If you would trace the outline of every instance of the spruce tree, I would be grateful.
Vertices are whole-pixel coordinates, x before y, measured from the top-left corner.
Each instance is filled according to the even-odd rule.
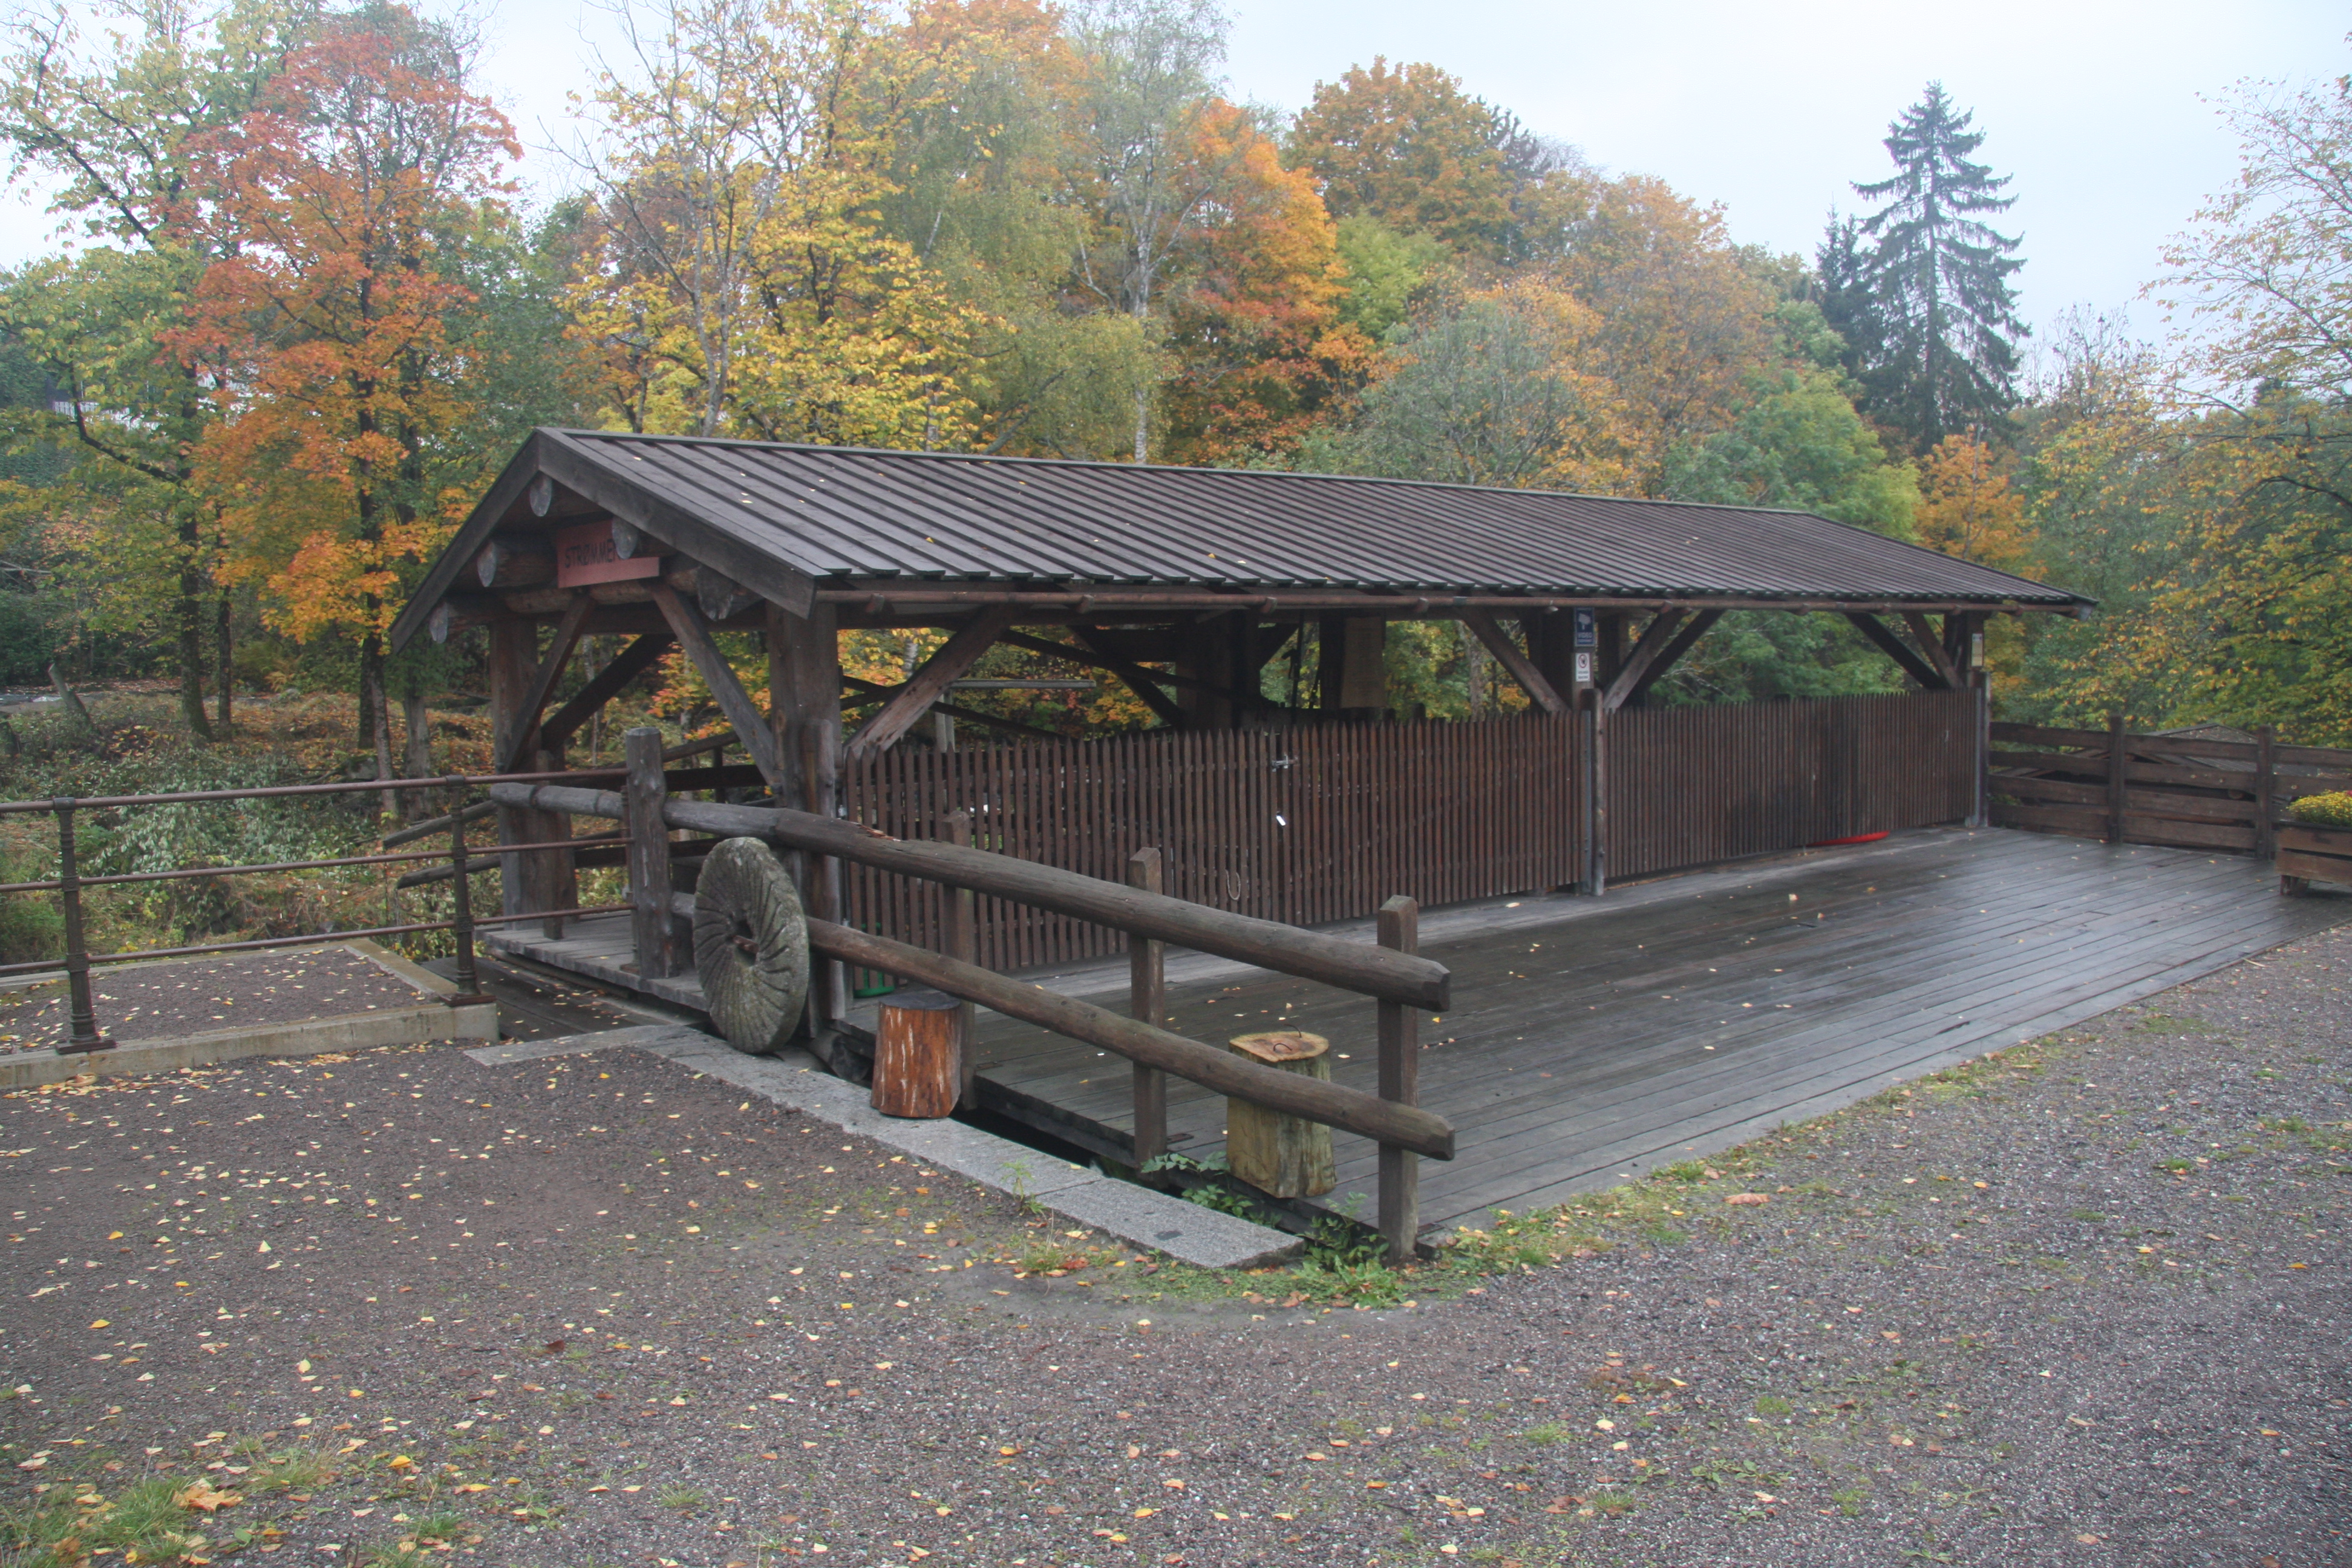
[[[1948,435],[1977,426],[1994,432],[2017,401],[2015,341],[2029,331],[2017,315],[2011,279],[2024,264],[2014,256],[2021,239],[2001,236],[1983,218],[2008,209],[2015,199],[2000,194],[2011,179],[1969,159],[1985,138],[1970,129],[1973,113],[1957,111],[1939,82],[1930,82],[1923,98],[1895,121],[1884,143],[1899,171],[1888,180],[1853,186],[1859,196],[1885,205],[1859,220],[1859,238],[1868,246],[1858,257],[1861,298],[1850,345],[1857,354],[1869,412],[1883,424],[1901,430],[1923,454]],[[1834,220],[1824,259],[1837,252],[1839,237]]]

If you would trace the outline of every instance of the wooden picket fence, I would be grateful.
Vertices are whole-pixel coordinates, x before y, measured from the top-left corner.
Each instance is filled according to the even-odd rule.
[[[850,817],[900,837],[936,838],[949,812],[970,813],[975,846],[1117,881],[1136,847],[1160,847],[1169,895],[1299,926],[1370,915],[1387,897],[1404,893],[1428,907],[1566,885],[1578,879],[1582,816],[1575,720],[1531,714],[1472,722],[1358,723],[1232,731],[1161,731],[1091,740],[936,752],[903,747],[846,762],[842,794]],[[1013,970],[1105,956],[1120,950],[1118,933],[1029,907],[982,900],[980,963]],[[853,924],[920,945],[934,945],[941,912],[937,889],[862,868],[845,868],[845,903]]]
[[[1880,833],[1964,821],[1978,812],[1979,693],[1962,689],[1623,711],[1609,716],[1605,732],[1607,875],[1612,879],[1704,865]]]
[[[1587,786],[1596,760],[1604,772],[1606,877],[1622,879],[1874,833],[1966,820],[1978,809],[1979,706],[1975,692],[1955,691],[1618,712],[1603,721],[1596,759],[1592,715],[1524,715],[1465,722],[1348,723],[1223,731],[1174,731],[943,752],[905,746],[845,763],[842,795],[850,817],[901,838],[940,837],[950,812],[969,813],[976,846],[1116,880],[1138,847],[1160,848],[1167,892],[1188,900],[1303,926],[1368,916],[1396,893],[1433,907],[1587,883],[1594,877]],[[1012,971],[1107,957],[1119,950],[1117,933],[1031,907],[982,904],[981,963]],[[942,912],[937,889],[866,868],[845,868],[845,905],[853,924],[918,945],[935,945]]]
[[[1990,726],[1990,784],[1994,825],[2102,840],[2216,849],[2271,858],[2279,852],[2280,816],[2294,798],[2352,788],[2352,750],[2281,744],[2266,736],[2248,742],[2127,731],[2119,721],[2104,731],[2000,722]]]

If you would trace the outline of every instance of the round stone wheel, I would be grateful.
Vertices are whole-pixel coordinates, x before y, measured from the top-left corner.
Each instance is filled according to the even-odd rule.
[[[811,973],[806,924],[794,883],[773,850],[761,839],[741,837],[724,840],[708,853],[697,882],[693,931],[695,963],[710,1017],[726,1039],[739,1050],[758,1056],[774,1052],[786,1045],[800,1020],[807,995]]]

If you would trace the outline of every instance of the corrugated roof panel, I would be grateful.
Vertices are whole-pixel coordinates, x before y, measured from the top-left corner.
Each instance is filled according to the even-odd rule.
[[[1336,588],[1428,595],[1514,593],[1583,596],[1969,600],[2064,606],[2086,603],[2076,595],[1803,512],[1622,500],[1541,491],[1287,473],[985,458],[567,431],[560,438],[730,535],[814,577],[1276,589]]]

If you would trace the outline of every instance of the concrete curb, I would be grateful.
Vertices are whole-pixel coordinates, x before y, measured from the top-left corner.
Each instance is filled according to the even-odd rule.
[[[83,1076],[112,1078],[175,1070],[251,1058],[284,1058],[451,1039],[497,1039],[499,1025],[494,1003],[455,1008],[437,1002],[406,1008],[384,1009],[264,1028],[214,1031],[173,1040],[125,1044],[107,1051],[62,1056],[45,1051],[0,1059],[0,1091],[68,1080]]]
[[[1295,1258],[1304,1245],[1299,1238],[1133,1184],[1108,1177],[954,1121],[911,1121],[887,1117],[873,1110],[865,1091],[826,1072],[809,1055],[794,1049],[762,1058],[737,1052],[715,1037],[683,1026],[652,1026],[476,1048],[467,1054],[488,1066],[618,1047],[640,1048],[700,1075],[715,1078],[934,1167],[1187,1263],[1217,1269],[1265,1267]]]

